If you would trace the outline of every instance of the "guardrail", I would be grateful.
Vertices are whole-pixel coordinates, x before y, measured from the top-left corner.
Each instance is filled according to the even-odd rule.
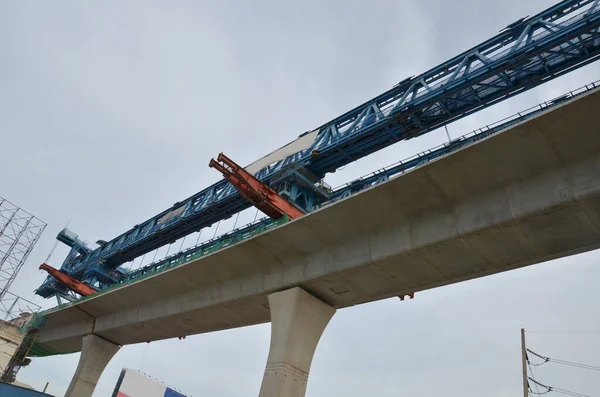
[[[448,154],[493,134],[504,130],[515,124],[526,120],[557,105],[600,87],[600,80],[590,83],[552,99],[541,103],[488,125],[472,131],[450,141],[414,155],[385,167],[372,172],[335,188],[332,196],[333,200],[323,203],[322,206],[330,205],[341,198],[345,198],[362,190],[382,182],[393,176],[397,176],[443,155]]]

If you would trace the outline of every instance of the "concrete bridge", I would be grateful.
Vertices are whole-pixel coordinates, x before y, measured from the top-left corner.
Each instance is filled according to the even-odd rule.
[[[600,91],[594,90],[491,137],[342,201],[236,245],[131,284],[103,292],[81,302],[50,312],[38,341],[41,348],[58,353],[83,351],[68,396],[90,396],[104,367],[122,345],[152,341],[268,322],[272,324],[271,346],[260,396],[303,396],[314,351],[321,334],[336,309],[451,284],[598,248],[600,244],[600,129],[595,112],[600,111]]]

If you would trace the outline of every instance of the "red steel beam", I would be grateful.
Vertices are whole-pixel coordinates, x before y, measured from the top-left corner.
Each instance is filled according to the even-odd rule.
[[[83,296],[88,296],[98,291],[90,286],[73,278],[61,271],[50,266],[44,263],[38,268],[46,271],[54,278],[59,282],[67,287]]]
[[[304,213],[281,196],[274,190],[260,181],[244,169],[222,153],[220,153],[216,161],[212,158],[208,166],[214,168],[221,172],[226,179],[250,202],[256,207],[270,217],[277,220],[286,214],[291,220],[300,217],[304,215]]]

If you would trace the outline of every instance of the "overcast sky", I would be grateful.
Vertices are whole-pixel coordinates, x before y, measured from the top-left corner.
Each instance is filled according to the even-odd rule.
[[[480,1],[476,0],[328,1],[161,1],[44,2],[0,0],[0,194],[46,221],[49,225],[14,285],[13,291],[48,308],[56,303],[32,294],[46,276],[37,269],[51,251],[56,233],[66,225],[87,240],[110,239],[219,179],[219,174],[207,165],[221,151],[245,165],[385,90],[405,78],[420,73],[486,39],[520,17],[537,13],[555,2],[542,0]],[[521,382],[519,328],[555,333],[528,333],[528,342],[535,351],[562,359],[600,365],[599,254],[594,252],[421,293],[412,301],[387,300],[338,311],[322,337],[313,362],[307,394],[312,397],[414,396],[459,395],[464,397],[520,395]],[[122,367],[137,368],[193,396],[232,397],[258,395],[269,346],[269,324],[122,348],[103,373],[94,396],[109,396]],[[448,127],[454,137],[600,78],[597,62]],[[438,130],[422,138],[397,144],[327,177],[334,186],[440,143],[446,134]],[[62,397],[76,368],[79,354],[37,359],[19,374],[20,380],[40,389],[50,380],[49,392]],[[591,395],[600,390],[597,373],[545,365],[536,374],[540,382]],[[58,248],[49,262],[59,268],[66,251]],[[248,213],[242,222],[251,221],[255,213]]]

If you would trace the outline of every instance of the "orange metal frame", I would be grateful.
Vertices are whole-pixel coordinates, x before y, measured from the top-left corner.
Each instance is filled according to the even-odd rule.
[[[58,281],[66,286],[70,289],[78,293],[83,296],[87,296],[97,292],[97,290],[73,278],[61,271],[50,266],[44,263],[38,268],[46,271],[53,277]]]
[[[270,217],[274,219],[278,219],[287,214],[290,219],[295,219],[305,214],[268,186],[260,181],[222,153],[220,153],[216,161],[212,158],[208,166],[214,168],[221,172],[226,179],[248,200],[256,207]]]

